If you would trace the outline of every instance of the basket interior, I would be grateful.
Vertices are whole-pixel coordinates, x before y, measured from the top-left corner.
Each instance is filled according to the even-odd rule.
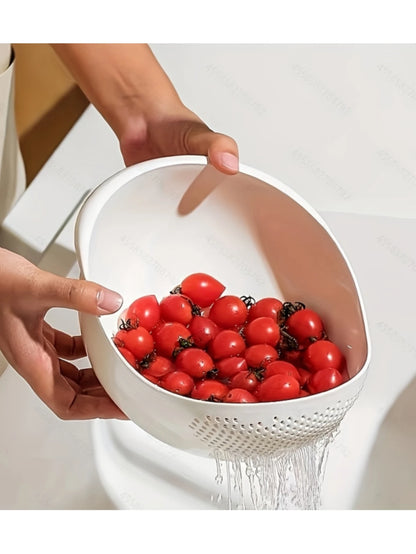
[[[199,190],[200,200],[193,198],[191,185],[204,166],[196,163],[161,167],[133,177],[121,186],[101,205],[90,235],[87,259],[83,261],[84,276],[118,291],[124,296],[124,307],[139,296],[151,293],[161,299],[188,274],[200,271],[210,273],[225,284],[227,294],[250,295],[255,298],[274,296],[286,301],[301,301],[322,315],[329,335],[343,349],[351,378],[364,366],[368,353],[365,325],[355,281],[348,263],[336,242],[317,214],[282,185],[283,190],[245,172],[232,176],[220,175],[214,170]],[[109,338],[115,332],[119,314],[99,318]],[[100,203],[100,189],[96,190],[94,201]],[[182,209],[187,202],[193,204],[189,210]]]

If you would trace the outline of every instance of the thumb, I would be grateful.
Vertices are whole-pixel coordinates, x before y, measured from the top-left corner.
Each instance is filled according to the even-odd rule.
[[[121,296],[116,292],[93,282],[87,280],[66,278],[52,274],[45,271],[42,277],[38,282],[39,286],[38,297],[44,308],[59,307],[73,309],[82,312],[98,315],[102,315],[112,313],[116,311],[121,307],[123,300]]]
[[[207,127],[203,128],[197,128],[190,132],[187,137],[187,149],[190,154],[207,155],[209,161],[215,168],[224,173],[229,174],[235,174],[238,172],[239,160],[238,147],[236,142],[229,136],[212,131]]]

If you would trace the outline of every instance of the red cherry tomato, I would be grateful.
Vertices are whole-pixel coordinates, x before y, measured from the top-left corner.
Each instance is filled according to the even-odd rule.
[[[205,316],[195,315],[192,319],[189,325],[189,330],[191,334],[194,343],[196,347],[202,348],[206,347],[209,342],[217,335],[220,329],[212,320]]]
[[[155,384],[160,385],[160,379],[152,375],[150,375],[145,373],[141,373],[141,375],[149,381]]]
[[[183,371],[195,378],[202,378],[210,371],[214,370],[214,363],[210,355],[202,349],[192,347],[190,348],[186,348],[177,355],[175,359],[175,365],[177,370]]]
[[[136,299],[135,301],[131,303],[126,312],[125,316],[126,320],[130,320],[132,326],[137,326],[139,325],[150,331],[157,324],[160,319],[160,306],[155,295],[148,295]]]
[[[223,329],[215,336],[208,346],[208,351],[215,361],[219,359],[234,356],[238,356],[243,353],[245,346],[244,340],[238,332],[230,329]]]
[[[269,402],[292,399],[299,397],[300,387],[298,380],[293,377],[281,374],[276,374],[262,381],[258,387],[256,393],[257,398],[262,402]]]
[[[248,322],[259,317],[271,317],[275,321],[277,321],[280,309],[282,308],[282,302],[275,298],[271,297],[267,297],[259,300],[252,305],[249,310],[248,317]]]
[[[113,338],[113,341],[114,343],[118,348],[123,347],[124,347],[124,341],[128,331],[127,330],[127,329],[122,328],[118,330]]]
[[[296,366],[298,366],[301,364],[301,360],[303,351],[299,350],[283,350],[282,355],[282,359],[291,363]]]
[[[275,320],[269,317],[259,317],[249,322],[244,329],[244,333],[247,345],[262,344],[269,344],[273,346],[277,345],[280,339],[280,329]]]
[[[154,349],[154,343],[151,333],[143,327],[139,326],[139,327],[130,329],[123,335],[124,347],[128,349],[136,358],[138,362],[141,362],[145,356],[149,355]]]
[[[273,375],[280,374],[287,375],[296,378],[300,383],[301,377],[297,368],[292,364],[288,362],[281,360],[275,360],[267,365],[264,371],[263,376],[265,379]]]
[[[179,286],[180,292],[191,299],[193,303],[202,308],[205,308],[209,306],[218,298],[219,298],[225,289],[224,285],[210,275],[203,273],[195,273],[186,277]]]
[[[248,309],[245,303],[239,297],[231,295],[219,297],[212,305],[209,312],[209,316],[220,328],[234,328],[240,326],[245,323],[248,313]]]
[[[259,400],[251,393],[247,390],[239,388],[234,388],[229,391],[225,397],[224,402],[231,403],[255,403]]]
[[[227,394],[229,390],[228,386],[221,382],[216,380],[206,379],[208,380],[203,380],[196,383],[191,393],[191,397],[195,399],[211,401],[218,402],[222,402]]]
[[[167,390],[174,393],[184,396],[186,396],[190,394],[194,387],[194,381],[192,377],[187,373],[180,371],[174,371],[169,373],[162,377],[160,381],[160,385]]]
[[[191,321],[193,316],[192,309],[192,304],[189,299],[180,294],[172,294],[165,297],[160,301],[160,307],[161,319],[167,322],[178,322],[187,325]]]
[[[123,356],[130,365],[137,369],[137,361],[134,355],[129,350],[122,346],[119,346],[118,349]]]
[[[302,388],[307,382],[311,374],[311,372],[310,371],[300,367],[299,366],[298,371],[300,378],[300,384]]]
[[[306,346],[310,344],[311,340],[317,340],[322,338],[324,329],[323,323],[319,315],[311,309],[305,308],[294,312],[286,321],[287,332],[297,340],[300,346]]]
[[[316,371],[327,368],[334,368],[340,371],[344,362],[344,357],[337,345],[331,341],[327,340],[318,340],[307,347],[303,355],[303,363],[308,370],[312,371]]]
[[[217,360],[215,365],[218,371],[217,378],[220,379],[228,379],[232,377],[236,374],[241,371],[247,371],[248,368],[247,363],[244,357],[236,356],[228,357]]]
[[[202,400],[233,403],[272,402],[307,396],[328,390],[341,384],[347,377],[345,359],[338,346],[327,338],[320,315],[300,302],[283,302],[273,297],[262,298],[256,302],[249,296],[223,295],[225,286],[207,273],[195,273],[185,278],[180,284],[159,302],[153,294],[137,298],[121,316],[121,323],[113,341],[126,361],[148,380],[174,393]]]
[[[156,350],[158,354],[166,357],[171,358],[175,349],[179,347],[179,343],[180,339],[188,339],[190,336],[190,332],[183,324],[175,322],[166,322],[158,327],[154,332],[154,339]]]
[[[337,369],[331,368],[325,368],[311,373],[311,374],[307,382],[307,389],[311,394],[315,394],[326,391],[338,386],[343,383],[343,378],[341,374]]]
[[[259,344],[250,346],[245,350],[244,355],[245,358],[250,369],[251,368],[263,368],[267,366],[267,364],[278,359],[278,354],[276,350],[273,346],[265,344]]]
[[[150,361],[142,371],[145,376],[151,375],[155,377],[160,378],[167,374],[167,373],[171,372],[175,370],[175,366],[173,362],[169,359],[164,356],[156,355],[154,359]]]
[[[248,370],[246,371],[241,371],[233,376],[230,382],[230,388],[238,388],[246,390],[251,392],[256,390],[259,385],[259,380],[256,376],[254,372]]]

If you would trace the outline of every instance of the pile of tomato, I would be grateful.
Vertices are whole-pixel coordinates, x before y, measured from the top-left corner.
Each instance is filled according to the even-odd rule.
[[[322,319],[316,311],[308,308],[301,302],[283,302],[276,298],[267,297],[256,300],[250,296],[224,295],[225,286],[213,277],[204,273],[195,273],[186,277],[182,282],[159,301],[155,295],[148,295],[137,298],[125,311],[113,340],[122,355],[143,377],[171,392],[196,399],[208,401],[238,403],[266,402],[293,399],[326,391],[343,383],[347,376],[344,357],[337,345],[328,338]]]

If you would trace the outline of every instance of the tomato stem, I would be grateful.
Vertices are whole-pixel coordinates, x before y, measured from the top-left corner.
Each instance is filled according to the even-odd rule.
[[[214,367],[206,373],[205,377],[208,379],[216,379],[218,374],[218,369]]]
[[[144,357],[139,363],[138,366],[142,369],[146,369],[149,367],[156,357],[156,352],[154,349],[153,351],[145,356]]]
[[[191,337],[187,338],[180,337],[179,336],[178,341],[179,346],[174,349],[172,355],[173,358],[176,358],[179,353],[184,349],[194,347],[195,345]]]
[[[139,322],[137,318],[134,321],[134,323],[130,318],[126,320],[121,320],[119,327],[120,330],[125,330],[127,331],[139,327]]]
[[[254,305],[256,301],[255,300],[252,296],[246,296],[244,295],[239,298],[243,301],[247,308],[249,308],[253,305]]]
[[[207,401],[212,402],[222,402],[222,400],[214,395],[213,394],[211,395],[207,398]]]
[[[193,316],[198,315],[199,317],[202,313],[202,312],[201,308],[190,300],[189,298],[185,297],[191,307],[191,311]]]
[[[281,341],[283,348],[290,350],[298,350],[299,348],[299,344],[296,338],[291,335],[282,327],[281,326],[280,330],[282,337]]]
[[[248,371],[255,376],[258,381],[262,381],[264,378],[264,374],[265,368],[261,366],[259,367],[250,367],[249,366]]]
[[[284,302],[279,312],[279,318],[282,324],[288,317],[297,311],[301,310],[306,308],[305,304],[301,302]]]

